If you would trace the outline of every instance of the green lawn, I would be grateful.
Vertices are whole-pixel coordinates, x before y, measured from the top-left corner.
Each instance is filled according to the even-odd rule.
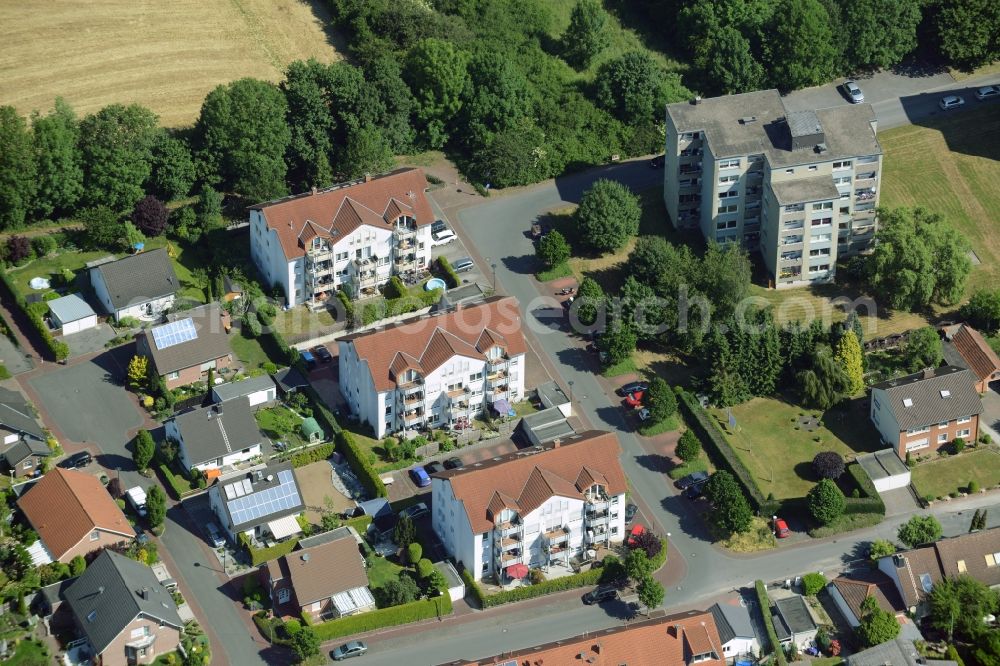
[[[637,367],[634,362],[633,358],[629,357],[619,363],[607,367],[602,370],[602,375],[609,378],[612,378],[628,374],[637,372]]]
[[[694,460],[680,464],[672,468],[668,471],[668,475],[671,479],[676,480],[695,472],[702,471],[713,471],[703,452]]]
[[[279,310],[272,325],[288,341],[294,341],[319,336],[326,332],[335,324],[336,320],[329,310],[314,312],[306,307],[296,307],[288,310]]]
[[[241,363],[248,369],[261,368],[265,363],[270,362],[278,366],[283,365],[275,360],[281,357],[279,350],[274,346],[273,339],[269,336],[257,338],[249,338],[243,335],[238,327],[230,336],[230,345],[234,353]]]
[[[811,461],[818,452],[832,450],[847,458],[853,458],[856,454],[879,449],[879,440],[858,400],[822,413],[818,410],[809,410],[779,399],[757,398],[731,409],[737,423],[736,432],[729,432],[727,412],[724,408],[709,410],[717,419],[737,454],[751,472],[765,497],[772,492],[777,499],[803,497],[816,482],[811,467]],[[821,425],[815,432],[807,432],[795,423],[800,415],[811,415],[819,416]]]
[[[13,656],[2,663],[6,666],[47,666],[51,661],[48,650],[42,642],[31,639],[27,639],[19,642]]]
[[[650,437],[667,432],[676,431],[679,427],[679,418],[675,415],[657,423],[649,425],[640,425],[639,431],[642,436]]]
[[[540,282],[546,282],[558,279],[572,276],[573,272],[568,263],[562,263],[550,269],[541,271],[536,274],[536,279]]]
[[[303,420],[297,413],[284,406],[276,406],[259,410],[256,414],[256,418],[261,431],[271,439],[283,441],[292,449],[306,444],[300,434],[299,428]]]
[[[996,451],[985,448],[953,456],[942,458],[918,464],[911,472],[911,480],[919,495],[923,497],[942,497],[958,491],[965,492],[970,482],[975,480],[981,488],[991,488],[1000,483],[1000,455]]]
[[[385,557],[374,556],[368,559],[370,565],[367,571],[370,589],[376,589],[381,587],[391,580],[398,580],[399,573],[404,568]]]

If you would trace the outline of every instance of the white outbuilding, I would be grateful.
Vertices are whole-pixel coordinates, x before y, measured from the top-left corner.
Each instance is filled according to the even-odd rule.
[[[96,327],[98,323],[97,315],[88,303],[78,294],[71,294],[48,302],[53,326],[61,329],[63,335],[67,335]]]

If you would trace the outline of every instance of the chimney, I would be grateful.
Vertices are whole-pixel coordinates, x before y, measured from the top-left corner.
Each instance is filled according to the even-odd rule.
[[[366,183],[371,182],[372,178],[371,173],[367,172],[364,175],[364,182]]]
[[[140,595],[142,599],[147,600],[149,599],[149,588],[147,587],[143,587],[140,591]]]
[[[553,448],[559,448],[561,444],[561,438],[557,438],[552,441]]]
[[[929,379],[934,377],[934,368],[924,368],[922,372],[923,379]]]
[[[310,558],[310,554],[308,553],[303,553],[301,556],[301,560],[304,562],[308,562]]]

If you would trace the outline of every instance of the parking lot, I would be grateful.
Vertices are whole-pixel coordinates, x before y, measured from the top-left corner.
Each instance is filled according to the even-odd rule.
[[[459,259],[472,256],[463,243],[461,239],[456,236],[450,243],[432,248],[432,259],[436,260],[439,257],[444,256],[452,265]],[[462,284],[470,284],[477,283],[483,286],[492,287],[493,281],[492,272],[489,265],[481,266],[477,263],[473,269],[458,274]],[[491,257],[485,256],[484,261],[489,262]]]

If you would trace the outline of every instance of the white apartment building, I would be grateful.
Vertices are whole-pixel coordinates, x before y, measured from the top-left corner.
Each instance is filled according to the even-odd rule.
[[[706,239],[723,243],[738,242],[751,251],[759,251],[769,272],[772,285],[778,288],[834,280],[836,260],[868,249],[876,232],[882,151],[876,136],[875,114],[869,104],[847,105],[813,111],[788,111],[776,89],[667,105],[664,201],[674,228],[700,229]]]
[[[372,426],[378,438],[403,430],[463,426],[486,408],[502,408],[524,398],[525,348],[517,300],[507,297],[491,297],[481,303],[402,321],[389,326],[343,337],[338,340],[340,389],[353,415]]]
[[[440,472],[432,477],[432,525],[450,554],[479,580],[504,572],[510,566],[521,564],[534,568],[569,560],[590,548],[621,542],[625,536],[626,478],[619,462],[620,446],[615,434],[602,431],[588,431],[542,447],[535,447],[472,465],[463,469]]]
[[[373,294],[392,277],[426,269],[431,261],[431,230],[434,214],[424,194],[427,182],[422,169],[403,169],[391,173],[336,185],[329,188],[259,204],[250,209],[251,256],[266,282],[284,289],[287,306],[322,303],[341,288],[353,298]]]

